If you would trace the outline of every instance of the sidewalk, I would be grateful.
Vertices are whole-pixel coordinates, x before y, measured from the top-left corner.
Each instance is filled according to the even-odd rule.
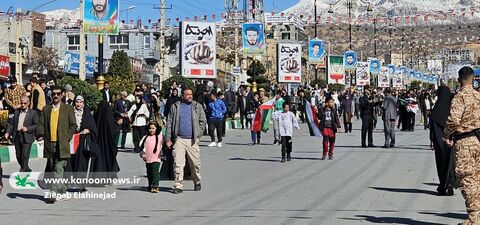
[[[11,146],[4,146],[0,147],[0,158],[2,163],[6,163],[17,162],[16,158],[15,149],[13,145],[9,145]],[[43,158],[43,141],[41,142],[33,142],[30,154],[30,159]],[[241,128],[240,121],[241,120],[228,120],[226,126],[226,130]],[[127,133],[126,140],[126,147],[133,148],[132,135],[131,131],[130,133]],[[121,134],[120,136],[117,145],[120,146],[121,140]]]

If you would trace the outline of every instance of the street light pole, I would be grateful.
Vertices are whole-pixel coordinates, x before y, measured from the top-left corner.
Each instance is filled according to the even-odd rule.
[[[351,17],[351,10],[353,6],[351,5],[353,4],[352,0],[348,0],[347,4],[348,10],[348,14],[350,15],[348,15],[349,31],[349,50],[352,50],[352,34]]]
[[[314,23],[315,29],[314,27],[315,33],[315,38],[317,38],[318,37],[317,32],[317,0],[315,0],[314,3]],[[318,69],[315,64],[315,81],[319,80],[318,79]]]

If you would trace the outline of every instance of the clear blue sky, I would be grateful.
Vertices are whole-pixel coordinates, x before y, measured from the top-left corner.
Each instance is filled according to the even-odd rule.
[[[166,0],[167,6],[168,8],[170,5],[174,8],[166,10],[167,18],[171,18],[173,22],[177,17],[182,19],[186,17],[194,18],[192,16],[201,16],[206,15],[210,18],[212,14],[216,14],[218,18],[223,10],[224,12],[224,0]],[[6,0],[1,0],[0,11],[5,12],[11,5],[14,8],[22,8],[22,11],[31,10],[47,2],[55,1],[38,9],[37,11],[48,11],[58,9],[73,9],[79,7],[80,0]],[[153,9],[153,5],[159,6],[161,0],[120,0],[120,10],[133,6],[137,7],[129,11],[128,14],[129,20],[140,18],[144,20],[150,19],[155,20],[160,18],[159,10]],[[300,0],[264,0],[264,5],[265,11],[270,12],[274,6],[278,10],[282,11],[296,4]],[[127,16],[125,12],[121,12],[121,20],[126,20]],[[243,0],[239,0],[239,7],[243,9]]]

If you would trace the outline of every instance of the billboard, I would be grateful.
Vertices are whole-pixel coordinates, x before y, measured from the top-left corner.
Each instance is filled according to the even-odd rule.
[[[345,74],[344,61],[343,56],[329,56],[328,65],[328,84],[345,84]]]
[[[80,63],[80,57],[79,53],[70,51],[65,51],[64,58],[64,72],[72,74],[79,75]],[[96,64],[96,59],[95,57],[90,55],[86,55],[85,58],[85,75],[87,79],[93,79],[94,77],[95,68]]]
[[[244,23],[242,26],[242,37],[243,49],[243,53],[247,55],[262,55],[266,54],[266,48],[264,30],[264,25],[261,23]]]
[[[391,64],[388,64],[387,66],[388,68],[389,76],[392,77],[395,75],[397,69],[396,69],[395,65]]]
[[[381,65],[380,60],[375,58],[370,58],[369,61],[370,74],[372,75],[376,75],[380,73],[380,69]]]
[[[358,62],[356,68],[356,84],[357,86],[361,86],[370,85],[370,79],[369,66],[368,62]]]
[[[83,30],[85,34],[102,34],[117,35],[119,31],[119,0],[84,0],[84,11],[83,26]]]
[[[184,77],[191,78],[199,78],[216,79],[216,31],[215,23],[203,22],[181,21],[181,45],[180,54],[181,72]]]
[[[10,71],[9,57],[8,56],[0,55],[0,77],[7,78],[9,77]]]
[[[356,69],[357,61],[357,56],[356,52],[352,51],[346,51],[344,54],[344,60],[345,70],[350,72],[355,70]]]
[[[309,58],[310,64],[316,64],[320,67],[324,67],[326,66],[325,57],[325,45],[323,40],[317,39],[313,39],[309,41],[309,49],[308,47]]]
[[[390,82],[389,71],[388,67],[381,67],[380,69],[380,73],[379,73],[377,81],[378,81],[377,86],[381,88],[385,88],[390,87]]]
[[[291,44],[279,43],[278,46],[277,58],[278,60],[277,64],[278,66],[278,83],[301,83],[301,55],[302,53],[300,44]]]
[[[402,88],[403,84],[403,75],[402,71],[396,71],[392,79],[392,87],[395,88]]]

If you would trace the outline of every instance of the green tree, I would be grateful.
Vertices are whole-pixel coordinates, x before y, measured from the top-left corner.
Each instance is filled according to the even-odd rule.
[[[114,51],[109,66],[109,76],[106,77],[106,80],[109,81],[109,87],[112,92],[114,99],[115,99],[121,91],[126,91],[129,93],[133,93],[135,86],[136,79],[135,79],[133,71],[132,66],[128,57],[127,53],[122,50],[120,51]]]
[[[182,89],[186,88],[190,88],[193,90],[195,89],[194,84],[191,80],[179,75],[174,75],[167,79],[162,82],[162,88],[161,92],[162,96],[168,97],[171,85],[174,83],[172,82],[176,82],[179,87],[180,85]],[[181,93],[178,94],[181,95]]]
[[[262,75],[266,73],[266,69],[264,65],[261,62],[254,60],[249,66],[247,70],[247,75],[251,77],[253,79],[255,79],[256,76],[257,78]],[[258,84],[258,81],[257,82]]]
[[[85,100],[86,105],[87,105],[90,110],[94,111],[97,109],[98,105],[102,99],[102,96],[99,90],[93,85],[85,81],[71,77],[66,76],[58,81],[58,84],[63,87],[67,84],[69,84],[72,86],[72,90],[75,95],[81,95]]]

